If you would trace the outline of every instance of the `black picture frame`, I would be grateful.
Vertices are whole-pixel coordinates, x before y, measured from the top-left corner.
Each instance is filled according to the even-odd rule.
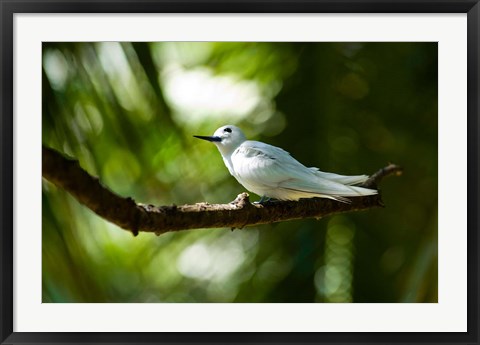
[[[249,344],[272,343],[298,344],[303,343],[336,344],[388,344],[479,344],[479,238],[478,234],[479,156],[479,63],[479,29],[480,7],[479,0],[305,0],[278,0],[216,1],[172,0],[78,1],[52,0],[47,1],[0,0],[1,22],[1,158],[0,164],[1,190],[1,200],[0,217],[2,224],[0,235],[1,246],[0,261],[1,296],[0,315],[0,339],[3,344],[108,344],[150,344],[245,343]],[[13,18],[15,13],[309,13],[467,13],[468,47],[468,153],[468,264],[468,333],[293,333],[106,333],[27,333],[13,332],[13,233],[15,225],[13,221],[13,183],[14,179],[13,162],[14,157],[13,136],[13,45],[14,37]]]

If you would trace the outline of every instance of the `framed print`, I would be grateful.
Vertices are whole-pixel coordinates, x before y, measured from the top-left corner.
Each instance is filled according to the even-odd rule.
[[[2,133],[1,342],[7,344],[36,343],[316,343],[320,344],[421,343],[478,344],[478,37],[479,1],[388,2],[344,1],[317,1],[307,2],[120,2],[2,2]]]

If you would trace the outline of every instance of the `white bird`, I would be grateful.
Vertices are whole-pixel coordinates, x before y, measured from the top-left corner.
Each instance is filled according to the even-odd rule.
[[[247,140],[240,128],[232,125],[226,125],[217,129],[212,136],[194,136],[194,137],[212,142],[217,146],[230,173],[242,185],[248,190],[261,196],[260,203],[271,198],[279,200],[298,200],[302,198],[311,198],[315,197],[326,198],[348,203],[352,202],[345,197],[372,195],[377,194],[376,190],[353,186],[363,183],[368,179],[368,175],[345,176],[332,173],[322,172],[317,168],[305,166],[292,157],[289,153],[280,148],[261,142]]]

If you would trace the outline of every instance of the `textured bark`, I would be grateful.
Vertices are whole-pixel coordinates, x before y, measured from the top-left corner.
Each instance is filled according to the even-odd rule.
[[[44,178],[59,187],[67,191],[83,204],[105,219],[137,235],[139,231],[153,232],[159,235],[167,232],[201,228],[241,228],[248,226],[298,219],[311,218],[319,218],[338,213],[364,210],[377,207],[384,207],[380,195],[350,198],[352,202],[348,204],[326,199],[315,198],[296,201],[276,201],[261,205],[251,204],[247,193],[242,193],[233,201],[228,204],[211,204],[203,202],[192,205],[174,206],[158,206],[138,204],[131,198],[124,198],[117,195],[101,184],[97,178],[90,175],[80,167],[78,161],[67,158],[53,149],[43,147],[42,166],[42,173]],[[391,164],[373,174],[363,186],[368,187],[376,187],[383,177],[394,174],[399,175],[402,171],[399,166]]]

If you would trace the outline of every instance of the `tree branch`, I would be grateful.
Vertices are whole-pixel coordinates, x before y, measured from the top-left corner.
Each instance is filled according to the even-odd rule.
[[[153,232],[159,235],[167,232],[200,228],[214,228],[227,227],[234,228],[306,218],[319,218],[338,213],[364,210],[384,206],[380,195],[350,198],[352,202],[348,204],[326,199],[316,198],[297,201],[276,201],[261,205],[251,204],[247,193],[239,194],[236,199],[228,204],[211,204],[204,202],[192,205],[174,206],[158,206],[138,204],[131,198],[122,198],[102,185],[97,178],[90,175],[80,167],[78,161],[66,157],[51,148],[42,147],[42,174],[44,178],[59,187],[67,191],[81,203],[103,218],[137,235],[139,231]],[[371,176],[362,186],[369,187],[375,187],[386,175],[400,175],[402,170],[398,165],[390,164]]]

